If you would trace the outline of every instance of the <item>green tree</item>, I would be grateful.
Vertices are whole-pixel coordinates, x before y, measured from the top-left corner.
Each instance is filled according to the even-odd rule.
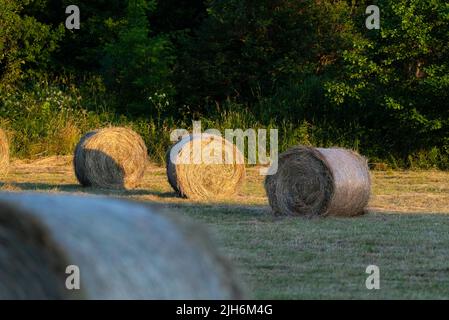
[[[154,36],[150,34],[149,24],[147,16],[148,11],[154,10],[156,2],[143,0],[129,0],[127,10],[126,21],[119,31],[117,39],[105,45],[102,63],[105,80],[110,89],[117,93],[123,111],[134,113],[153,114],[164,111],[170,97],[173,93],[173,89],[170,83],[170,67],[174,59],[171,48],[171,43],[165,35]]]
[[[50,58],[51,53],[55,51],[58,41],[62,36],[64,32],[63,27],[53,28],[49,25],[39,22],[33,17],[27,16],[22,14],[23,7],[31,1],[0,0],[0,94],[13,90],[20,80],[24,80],[31,76],[41,76],[45,74]]]
[[[201,105],[208,101],[222,101],[229,98],[251,103],[262,97],[272,96],[276,90],[293,82],[299,83],[309,76],[323,74],[332,67],[340,51],[351,44],[351,26],[347,21],[349,8],[345,1],[333,1],[261,0],[224,0],[222,1],[209,1],[208,16],[196,34],[180,52],[180,62],[177,70],[178,82],[184,84],[180,90],[181,99],[192,104]]]
[[[366,7],[363,2],[356,10],[354,21],[359,27],[357,40],[351,49],[343,51],[342,56],[341,73],[327,84],[328,96],[334,106],[340,110],[351,110],[345,114],[347,120],[356,119],[366,130],[367,136],[372,140],[366,142],[377,149],[379,153],[395,153],[404,157],[418,150],[429,150],[436,145],[443,152],[449,152],[449,48],[448,44],[449,34],[449,4],[443,0],[422,1],[418,0],[381,0],[376,3],[380,7],[381,17],[381,30],[367,30],[364,25],[364,11]]]

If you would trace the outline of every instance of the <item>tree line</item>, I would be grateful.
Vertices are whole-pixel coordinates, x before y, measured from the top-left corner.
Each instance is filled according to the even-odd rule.
[[[54,101],[40,91],[45,86],[58,88],[77,112],[109,112],[116,119],[152,119],[157,127],[196,119],[209,119],[211,125],[219,121],[237,125],[255,125],[281,128],[284,140],[291,144],[297,142],[321,145],[340,145],[357,149],[374,159],[400,166],[427,166],[449,168],[449,4],[444,0],[380,0],[376,1],[308,0],[158,0],[0,0],[0,123],[13,128],[15,119],[34,121],[21,108],[38,100],[36,110],[54,109]],[[66,7],[75,4],[80,8],[81,21],[80,30],[67,30],[64,26]],[[380,8],[380,29],[366,29],[366,6],[375,4]],[[74,91],[81,102],[70,100]],[[28,135],[39,134],[29,126]],[[22,138],[22,145],[32,138]],[[238,121],[242,118],[248,119],[244,124]]]

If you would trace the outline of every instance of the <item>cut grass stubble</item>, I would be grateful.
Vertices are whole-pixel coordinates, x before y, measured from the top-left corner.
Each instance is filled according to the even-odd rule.
[[[373,193],[368,206],[369,214],[355,218],[339,218],[331,217],[324,219],[278,218],[271,215],[263,187],[263,177],[259,175],[258,168],[248,168],[245,182],[239,194],[231,199],[214,203],[177,198],[167,181],[165,169],[158,166],[148,165],[140,189],[125,191],[111,191],[93,188],[83,188],[78,185],[71,166],[71,156],[34,161],[12,161],[10,173],[4,180],[2,189],[17,191],[28,190],[104,194],[158,204],[166,208],[174,207],[181,208],[185,215],[208,225],[226,253],[238,268],[252,297],[268,299],[329,298],[397,299],[410,298],[449,298],[449,172],[433,171],[371,171]],[[366,267],[372,264],[380,266],[380,290],[366,290]]]

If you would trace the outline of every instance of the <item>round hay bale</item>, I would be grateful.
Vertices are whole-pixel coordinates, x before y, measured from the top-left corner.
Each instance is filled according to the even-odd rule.
[[[9,144],[7,136],[5,132],[1,129],[0,130],[0,177],[2,177],[6,175],[9,169]]]
[[[94,135],[97,131],[91,131],[87,133],[86,133],[80,140],[76,146],[74,154],[73,161],[74,169],[77,180],[79,181],[81,185],[86,186],[91,186],[91,184],[87,176],[86,176],[84,168],[85,168],[84,149],[85,149],[84,144],[88,138],[89,138]]]
[[[203,133],[199,134],[187,135],[169,149],[167,153],[166,164],[167,162],[167,177],[169,182],[172,187],[180,196],[192,199],[218,200],[230,197],[236,193],[244,178],[245,172],[244,157],[235,145],[223,138],[217,135]]]
[[[111,127],[89,132],[82,137],[76,147],[74,155],[74,164],[75,174],[79,182],[84,186],[92,186],[109,189],[133,189],[140,183],[143,177],[147,162],[147,150],[144,141],[139,135],[130,129],[118,127]]]
[[[340,148],[313,148],[302,146],[296,146],[283,153],[279,156],[278,171],[265,179],[265,188],[269,202],[275,214],[312,217],[319,216],[353,216],[362,214],[369,200],[370,194],[370,175],[366,159],[353,151]]]
[[[109,198],[68,195],[54,195],[38,193],[0,193],[0,299],[236,299],[243,298],[239,282],[227,261],[217,251],[207,236],[197,226],[185,221],[180,221],[143,205]],[[69,276],[74,275],[73,271],[66,273],[68,265],[78,267],[80,279],[79,290],[68,290],[65,283],[76,284]]]

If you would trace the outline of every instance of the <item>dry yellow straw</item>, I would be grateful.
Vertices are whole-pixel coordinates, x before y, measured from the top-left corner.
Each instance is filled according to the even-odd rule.
[[[118,127],[111,127],[89,132],[83,136],[75,149],[74,162],[75,173],[80,183],[85,186],[91,186],[110,189],[132,189],[139,185],[142,179],[147,163],[147,150],[143,139],[136,133],[130,129]]]
[[[219,136],[210,134],[202,133],[204,134],[187,135],[174,145],[170,149],[167,153],[167,175],[169,183],[178,194],[185,197],[193,199],[206,199],[211,200],[228,198],[236,193],[244,178],[245,172],[244,157],[235,145]]]
[[[278,170],[276,174],[267,177],[265,181],[265,187],[269,202],[275,214],[282,215],[299,215],[308,217],[333,215],[338,216],[355,216],[363,213],[370,196],[370,176],[366,159],[353,151],[340,148],[313,148],[298,146],[290,149],[279,156]]]
[[[2,177],[6,175],[9,169],[9,144],[8,139],[5,133],[1,128],[0,131],[0,177]]]

